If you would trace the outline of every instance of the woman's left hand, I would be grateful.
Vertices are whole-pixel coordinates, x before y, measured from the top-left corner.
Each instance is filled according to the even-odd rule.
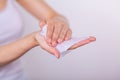
[[[63,42],[65,40],[69,40],[71,38],[72,32],[70,28],[67,20],[64,16],[58,15],[56,16],[55,16],[51,18],[46,20],[46,24],[44,21],[41,21],[40,25],[41,27],[45,24],[49,25],[48,26],[47,35],[46,34],[47,38],[48,39],[46,39],[48,44],[51,46],[55,46],[59,43]]]

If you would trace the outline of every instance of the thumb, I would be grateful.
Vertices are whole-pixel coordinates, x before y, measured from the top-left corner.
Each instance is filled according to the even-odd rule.
[[[58,50],[56,48],[54,51],[54,55],[59,59],[60,58],[60,54]]]
[[[54,55],[59,59],[60,58],[60,54],[58,50],[57,49],[52,47],[49,47],[44,50],[46,50],[50,53]]]

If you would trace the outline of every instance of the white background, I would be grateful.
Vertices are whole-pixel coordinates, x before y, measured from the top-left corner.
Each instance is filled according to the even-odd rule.
[[[22,57],[23,59],[23,66],[27,76],[28,76],[29,80],[120,80],[120,1],[118,0],[47,0],[48,4],[49,4],[57,11],[61,13],[66,16],[69,20],[70,24],[70,26],[73,32],[73,36],[79,37],[80,36],[84,36],[91,35],[96,36],[97,40],[96,42],[87,45],[73,51],[69,54],[62,58],[58,60],[53,56],[44,51],[38,47],[31,50]],[[23,16],[24,21],[25,25],[25,30],[24,35],[26,35],[30,33],[39,29],[39,27],[38,20],[36,19],[27,12],[22,8],[18,6]]]

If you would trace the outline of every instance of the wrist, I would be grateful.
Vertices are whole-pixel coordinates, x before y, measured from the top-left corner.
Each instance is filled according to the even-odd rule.
[[[57,15],[59,16],[55,16],[54,19],[56,20],[60,20],[64,22],[67,22],[68,24],[68,20],[62,15]]]
[[[54,18],[54,17],[60,15],[58,13],[54,12],[55,13],[51,13],[46,19],[46,20]]]
[[[36,39],[35,37],[37,33],[38,32],[33,32],[30,36],[32,44],[35,46],[38,46],[39,44]]]
[[[68,22],[68,21],[63,15],[56,13],[54,14],[49,17],[45,19],[46,23],[52,20],[59,20],[65,22],[69,23]]]

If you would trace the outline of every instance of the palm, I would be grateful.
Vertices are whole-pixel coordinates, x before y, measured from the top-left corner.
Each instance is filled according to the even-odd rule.
[[[43,36],[38,33],[36,36],[36,38],[41,48],[54,55],[58,58],[60,57],[60,54],[58,50],[54,47],[49,46],[46,41],[44,37],[45,36]],[[95,41],[95,37],[90,37],[85,40],[79,42],[70,47],[68,50],[72,50],[82,46],[91,42]]]

